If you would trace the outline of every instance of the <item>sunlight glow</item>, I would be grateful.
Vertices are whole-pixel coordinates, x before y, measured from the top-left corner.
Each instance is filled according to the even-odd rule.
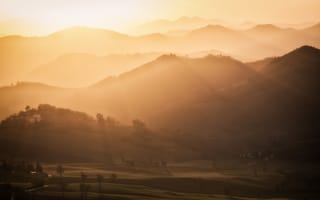
[[[0,35],[7,34],[46,34],[71,26],[87,26],[104,28],[122,32],[126,32],[131,28],[152,20],[159,19],[176,19],[185,16],[189,17],[196,16],[213,19],[219,19],[225,22],[242,23],[252,20],[258,23],[267,23],[292,22],[298,23],[315,22],[320,18],[319,10],[320,4],[320,0],[307,0],[303,1],[299,0],[280,1],[274,0],[265,1],[255,0],[179,0],[44,0],[0,0]]]
[[[151,13],[157,5],[146,0],[132,1],[128,0],[114,1],[107,0],[107,1],[96,0],[88,1],[83,0],[77,1],[73,0],[65,1],[61,0],[51,1],[41,1],[37,0],[25,1],[19,1],[5,1],[1,2],[2,20],[5,18],[12,21],[18,19],[20,22],[20,26],[27,24],[33,27],[32,30],[41,33],[47,33],[71,26],[80,26],[102,27],[115,30],[122,30],[129,27],[133,23],[143,23]],[[6,26],[8,27],[0,27],[3,29],[13,29],[14,27]],[[3,21],[0,25],[7,25]]]

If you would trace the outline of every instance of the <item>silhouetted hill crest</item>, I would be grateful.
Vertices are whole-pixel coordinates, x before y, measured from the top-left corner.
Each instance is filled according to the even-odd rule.
[[[217,54],[210,54],[212,53],[208,54],[204,57],[201,59],[205,58],[203,59],[218,59],[233,60],[237,60],[233,58],[230,56],[221,54],[215,55]]]
[[[132,70],[115,77],[108,77],[100,81],[92,87],[102,87],[110,84],[114,82],[118,82],[127,78],[132,79],[145,73],[151,72],[153,74],[159,72],[158,77],[166,74],[172,76],[182,76],[184,75],[189,76],[200,77],[199,74],[201,74],[207,78],[209,78],[210,74],[215,73],[220,70],[226,71],[235,70],[235,74],[239,72],[240,73],[246,73],[251,74],[251,70],[243,63],[229,56],[219,55],[214,55],[210,54],[203,57],[195,58],[180,56],[173,54],[165,54],[160,56],[154,60],[144,64]],[[227,75],[228,73],[222,73]]]
[[[168,38],[163,34],[159,33],[150,33],[152,34],[143,35],[138,37],[138,38],[143,39],[164,39]]]
[[[23,81],[20,81],[16,82],[16,83],[9,86],[0,87],[1,88],[30,88],[34,87],[39,88],[54,88],[54,87],[43,83],[37,82],[31,82]]]
[[[255,26],[252,28],[252,29],[264,31],[273,30],[282,30],[281,28],[275,25],[271,24],[259,24]]]
[[[205,19],[196,16],[190,17],[187,16],[183,16],[179,18],[175,21],[179,22],[183,22],[196,21],[201,21]]]
[[[254,61],[256,62],[247,63],[248,65],[253,66],[262,64],[263,65],[261,69],[267,71],[271,70],[269,69],[271,68],[275,68],[276,64],[278,69],[279,68],[294,66],[299,65],[301,66],[310,64],[310,62],[313,62],[320,59],[320,50],[312,46],[305,45],[298,48],[283,55],[284,56],[266,58],[262,60]]]
[[[232,30],[224,26],[218,25],[214,25],[210,24],[206,26],[198,29],[196,29],[190,33],[195,33],[199,32],[210,31],[210,32],[213,31],[220,31],[222,32],[226,31],[231,32]]]
[[[276,62],[280,62],[284,65],[285,64],[295,64],[295,65],[299,63],[302,65],[306,65],[306,63],[314,62],[314,61],[318,60],[319,63],[320,59],[320,50],[316,48],[311,46],[305,45],[306,46],[302,46],[274,60],[271,64]]]
[[[314,101],[319,98],[316,91],[319,91],[320,60],[320,50],[311,46],[303,46],[275,59],[265,66],[262,72],[265,72],[268,76],[272,77],[280,83],[301,95],[305,96]]]
[[[312,32],[316,32],[320,31],[320,22],[316,24],[311,26],[304,29],[306,31]]]
[[[172,60],[176,60],[180,58],[182,57],[180,57],[175,54],[164,54],[160,56],[155,60],[158,61],[163,61]]]
[[[127,35],[116,32],[111,30],[98,28],[93,28],[82,26],[73,26],[75,27],[70,27],[53,33],[48,36],[55,37],[74,37],[76,33],[77,36],[95,36],[104,35],[110,37],[128,37]]]

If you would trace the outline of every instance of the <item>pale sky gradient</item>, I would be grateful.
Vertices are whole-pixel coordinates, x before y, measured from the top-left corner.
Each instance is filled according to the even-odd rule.
[[[134,26],[155,19],[175,19],[184,16],[196,16],[213,19],[220,19],[232,23],[241,23],[246,21],[250,21],[260,23],[283,23],[296,24],[308,22],[316,22],[320,21],[320,0],[220,0],[0,0],[0,35],[13,34],[36,35],[47,34],[54,31],[71,26],[80,25],[106,28],[124,32]]]

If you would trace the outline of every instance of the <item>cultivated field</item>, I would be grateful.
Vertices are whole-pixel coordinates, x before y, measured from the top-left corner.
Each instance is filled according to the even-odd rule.
[[[66,163],[62,164],[64,171],[61,178],[56,171],[57,164],[44,164],[44,170],[52,176],[46,180],[45,187],[34,191],[30,192],[33,199],[115,199],[119,200],[144,199],[193,199],[197,200],[208,199],[300,199],[320,199],[318,173],[311,177],[306,176],[310,167],[307,165],[291,168],[289,164],[280,163],[280,162],[262,166],[258,163],[253,163],[241,161],[237,162],[229,162],[193,161],[191,162],[168,163],[166,167],[154,166],[132,166],[120,165],[108,166],[104,164],[90,163]],[[13,183],[22,187],[29,187],[30,183]],[[81,183],[87,185],[87,191],[80,191]],[[97,178],[98,174],[104,176],[99,185]],[[81,174],[85,174],[85,178],[81,180]]]

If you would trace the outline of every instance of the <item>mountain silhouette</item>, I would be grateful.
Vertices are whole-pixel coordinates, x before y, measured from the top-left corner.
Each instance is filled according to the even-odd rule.
[[[3,110],[10,106],[12,110],[22,108],[26,102],[31,105],[36,105],[40,103],[48,103],[60,106],[71,106],[71,108],[84,110],[91,113],[101,110],[112,113],[121,120],[139,116],[147,118],[151,115],[155,116],[176,107],[182,107],[193,102],[210,101],[211,97],[217,99],[234,98],[245,98],[251,101],[248,105],[258,102],[254,98],[250,99],[250,95],[262,94],[272,99],[275,93],[301,100],[301,94],[295,90],[301,91],[305,89],[305,95],[318,99],[315,92],[318,86],[317,78],[319,61],[318,49],[308,46],[304,46],[280,57],[269,60],[260,70],[256,70],[251,66],[226,56],[215,56],[211,55],[200,58],[192,58],[177,56],[172,54],[162,56],[133,70],[114,77],[109,77],[86,89],[64,89],[61,98],[57,88],[55,98],[51,98],[49,88],[45,95],[41,95],[42,91],[36,86],[31,90],[19,90],[17,86],[12,86],[7,89],[1,88],[1,91],[11,91],[9,92],[1,92]],[[70,103],[76,99],[80,103],[75,106]],[[31,97],[24,100],[23,96],[27,94]],[[9,114],[7,110],[2,116]],[[157,106],[159,110],[152,111]],[[289,99],[285,97],[284,102]],[[12,98],[17,100],[11,102]]]
[[[249,31],[264,32],[273,32],[285,30],[272,24],[259,24],[248,30]]]
[[[116,38],[125,37],[123,38],[128,37],[127,35],[123,34],[113,31],[105,29],[91,28],[90,27],[74,26],[75,27],[70,27],[51,34],[50,33],[49,37],[57,37],[72,38],[77,37],[84,38],[101,37],[99,38],[109,37]]]
[[[190,54],[194,52],[206,51],[214,49],[223,52],[227,55],[234,55],[247,61],[257,60],[266,57],[271,57],[283,54],[298,46],[307,45],[318,47],[320,46],[319,34],[317,34],[316,25],[310,29],[280,29],[272,25],[259,25],[252,29],[246,31],[233,29],[214,23],[206,24],[187,31],[176,36],[168,34],[156,32],[147,35],[133,36],[115,32],[109,30],[84,27],[74,27],[62,30],[47,36],[36,37],[8,36],[0,38],[0,85],[9,84],[18,80],[31,81],[38,81],[39,79],[32,80],[25,79],[26,75],[39,66],[50,62],[66,54],[91,54],[97,56],[103,56],[111,54],[128,54],[158,52],[173,52],[181,55]],[[256,29],[265,31],[251,31]],[[87,82],[91,82],[88,78]]]
[[[316,24],[311,26],[304,29],[302,30],[305,32],[316,37],[320,32],[320,23],[318,23]]]
[[[279,57],[268,60],[262,68],[258,70],[249,65],[225,56],[208,56],[200,58],[192,58],[177,56],[173,54],[164,55],[135,69],[117,76],[107,78],[88,88],[82,89],[68,89],[58,88],[36,84],[21,84],[0,89],[1,99],[1,116],[6,117],[12,109],[19,110],[27,104],[33,106],[45,102],[55,105],[95,113],[100,112],[109,115],[114,116],[121,121],[128,122],[135,118],[144,119],[151,127],[162,130],[161,128],[180,131],[193,141],[205,141],[200,147],[215,152],[227,152],[231,145],[233,153],[241,151],[244,145],[249,149],[265,151],[271,148],[281,157],[289,159],[287,155],[294,155],[300,159],[312,159],[317,153],[316,149],[318,138],[319,123],[318,83],[319,49],[308,46],[304,46]],[[216,140],[207,142],[208,135]],[[29,86],[22,89],[22,85]]]
[[[266,75],[272,78],[283,85],[294,90],[298,93],[302,95],[315,102],[319,100],[317,93],[320,84],[319,80],[320,68],[319,70],[320,62],[320,50],[316,48],[309,46],[303,46],[285,55],[275,59],[267,65],[263,67],[262,72]]]

